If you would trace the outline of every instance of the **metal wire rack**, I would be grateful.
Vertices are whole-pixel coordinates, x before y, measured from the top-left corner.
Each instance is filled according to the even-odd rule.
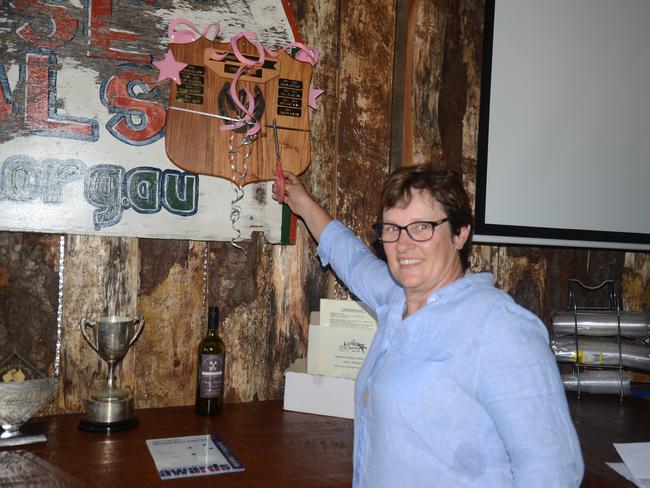
[[[621,305],[617,282],[613,280],[606,280],[599,284],[594,286],[589,286],[576,279],[568,279],[568,305],[570,310],[572,310],[574,319],[574,331],[572,335],[575,342],[575,355],[574,368],[577,380],[577,397],[580,398],[581,394],[581,372],[588,369],[611,370],[617,370],[619,379],[619,398],[622,403],[624,392],[624,383],[623,360],[621,340]],[[578,329],[578,315],[580,311],[605,310],[616,314],[617,320],[617,332],[614,336],[618,347],[618,364],[614,365],[602,365],[588,364],[584,357],[585,351],[580,349],[580,335]],[[599,307],[588,307],[578,305],[576,298],[576,291],[581,289],[587,292],[595,292],[607,287],[607,306]]]

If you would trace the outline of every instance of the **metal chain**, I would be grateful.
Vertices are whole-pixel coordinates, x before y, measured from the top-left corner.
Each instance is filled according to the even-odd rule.
[[[201,330],[204,330],[206,311],[207,296],[208,276],[208,270],[209,248],[209,242],[206,241],[204,251],[204,255],[202,277],[202,285],[201,308]]]
[[[65,235],[61,233],[59,243],[59,276],[57,300],[56,333],[56,344],[54,366],[54,379],[57,383],[58,381],[60,373],[61,351],[62,329],[63,298],[64,282],[65,252]]]
[[[237,243],[241,236],[241,231],[237,225],[241,215],[241,207],[238,203],[244,198],[244,191],[242,187],[239,183],[246,177],[248,169],[247,163],[252,151],[252,145],[257,138],[257,135],[241,137],[243,138],[235,145],[235,134],[233,131],[229,138],[228,155],[232,172],[231,184],[236,195],[231,202],[231,213],[230,215],[231,225],[235,233],[231,240],[231,244],[242,251],[247,256],[246,250]],[[240,172],[237,163],[238,155],[242,152],[242,168]]]

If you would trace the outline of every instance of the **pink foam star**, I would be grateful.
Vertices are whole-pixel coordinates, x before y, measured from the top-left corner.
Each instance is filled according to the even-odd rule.
[[[324,90],[311,87],[310,88],[308,98],[308,105],[313,109],[317,109],[317,105],[316,98],[317,98],[324,92],[322,91]]]
[[[159,70],[158,82],[170,78],[177,84],[181,84],[180,77],[180,71],[186,67],[188,63],[184,63],[176,61],[171,50],[168,50],[163,60],[152,62]]]

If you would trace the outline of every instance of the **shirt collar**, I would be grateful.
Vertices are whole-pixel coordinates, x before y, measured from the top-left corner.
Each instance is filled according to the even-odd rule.
[[[452,300],[460,294],[464,290],[469,287],[476,286],[491,286],[495,283],[492,274],[487,272],[479,273],[466,275],[456,280],[433,292],[427,299],[427,303],[432,303],[440,301],[445,302]]]

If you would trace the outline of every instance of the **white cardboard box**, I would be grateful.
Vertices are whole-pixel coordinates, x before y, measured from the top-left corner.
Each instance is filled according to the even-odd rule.
[[[354,379],[332,377],[307,373],[307,361],[304,357],[296,360],[285,372],[284,409],[294,411],[354,419]]]

